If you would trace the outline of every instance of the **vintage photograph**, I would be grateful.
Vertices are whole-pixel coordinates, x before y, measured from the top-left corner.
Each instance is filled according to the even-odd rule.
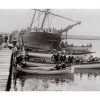
[[[0,91],[100,91],[100,34],[100,9],[54,9],[0,9]]]

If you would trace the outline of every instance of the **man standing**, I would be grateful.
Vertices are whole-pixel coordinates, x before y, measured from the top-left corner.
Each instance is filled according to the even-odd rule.
[[[7,43],[8,39],[7,33],[6,36],[4,38],[4,42]]]
[[[0,50],[2,48],[3,38],[2,34],[1,36],[0,34]]]

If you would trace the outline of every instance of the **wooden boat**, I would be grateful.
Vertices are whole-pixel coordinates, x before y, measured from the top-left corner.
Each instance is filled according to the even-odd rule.
[[[77,68],[92,68],[90,69],[100,68],[100,62],[90,62],[92,63],[87,63],[75,64],[71,65],[76,69]],[[50,67],[50,65],[53,69],[56,65],[57,64],[52,64],[40,63],[30,62],[26,62],[26,65],[32,67]],[[70,66],[70,64],[65,65],[68,66]]]
[[[81,24],[81,22],[79,21],[77,21],[64,17],[63,16],[52,13],[50,9],[43,10],[41,9],[42,10],[36,9],[34,9],[34,15],[32,19],[32,23],[31,21],[29,29],[21,30],[21,31],[18,38],[19,38],[19,42],[21,43],[23,42],[25,47],[29,49],[31,47],[32,47],[45,50],[50,50],[51,48],[53,49],[57,49],[59,46],[61,41],[61,37],[62,33],[67,31],[74,27],[75,26]],[[52,15],[58,17],[62,19],[69,20],[72,22],[73,22],[75,23],[71,25],[59,30],[53,27],[53,24],[52,27],[47,27],[47,28],[45,27],[46,21],[46,19],[50,16]],[[37,18],[39,20],[40,18],[38,17],[37,17],[37,13],[38,15],[40,12],[44,14],[42,18],[41,16],[41,24],[40,23],[39,28],[36,24],[34,28],[32,28],[33,24],[36,19],[36,16]],[[37,21],[36,23],[38,23]],[[23,40],[22,38],[23,36]]]
[[[40,67],[31,67],[23,68],[18,65],[15,69],[17,73],[23,73],[30,74],[43,75],[50,75],[61,74],[74,73],[74,67],[67,67],[64,69],[57,70],[53,68],[55,67],[50,66],[52,67],[44,67],[40,65],[37,65]]]
[[[100,62],[94,62],[92,63],[84,63],[75,65],[74,68],[78,68],[91,69],[99,69],[100,67]]]
[[[32,58],[36,59],[37,60],[41,59],[42,61],[44,59],[48,61],[50,59],[51,61],[51,56],[52,58],[53,54],[45,53],[38,53],[34,52],[36,53],[30,53],[30,51],[27,55]],[[69,56],[73,56],[75,59],[77,57],[82,58],[86,58],[86,55],[88,55],[92,53],[95,53],[93,52],[88,52],[84,53],[74,53],[71,55],[72,54],[67,54],[66,57],[67,59]]]

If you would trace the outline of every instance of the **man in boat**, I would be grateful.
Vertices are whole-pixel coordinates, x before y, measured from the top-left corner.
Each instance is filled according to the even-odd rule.
[[[62,65],[60,60],[56,65],[54,69],[59,70],[62,68]]]
[[[79,64],[80,62],[79,56],[78,58],[77,56],[75,60],[76,64]]]
[[[62,51],[60,58],[61,63],[62,67],[61,65],[62,68],[66,68],[65,62],[66,60],[66,56],[64,51]]]
[[[62,62],[65,62],[66,58],[65,52],[63,50],[60,57],[60,61]]]
[[[28,67],[26,65],[25,57],[23,53],[21,52],[17,55],[16,60],[16,62],[20,67],[24,68]]]
[[[55,53],[54,53],[52,57],[54,61],[54,63],[58,63],[59,59],[59,53],[57,52]]]
[[[23,53],[21,52],[17,55],[16,60],[17,58],[17,64],[19,64],[20,65],[24,58]]]
[[[56,64],[55,69],[58,70],[65,68],[66,68],[66,67],[65,63],[66,59],[65,51],[63,51],[59,53],[58,63]]]
[[[70,64],[73,63],[74,57],[73,56],[69,56],[68,59],[68,61]]]

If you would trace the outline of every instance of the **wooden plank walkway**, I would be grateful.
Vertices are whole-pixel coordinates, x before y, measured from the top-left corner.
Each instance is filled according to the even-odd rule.
[[[9,72],[10,65],[11,53],[12,51],[7,48],[2,48],[0,51],[0,91],[5,91],[7,83]]]

